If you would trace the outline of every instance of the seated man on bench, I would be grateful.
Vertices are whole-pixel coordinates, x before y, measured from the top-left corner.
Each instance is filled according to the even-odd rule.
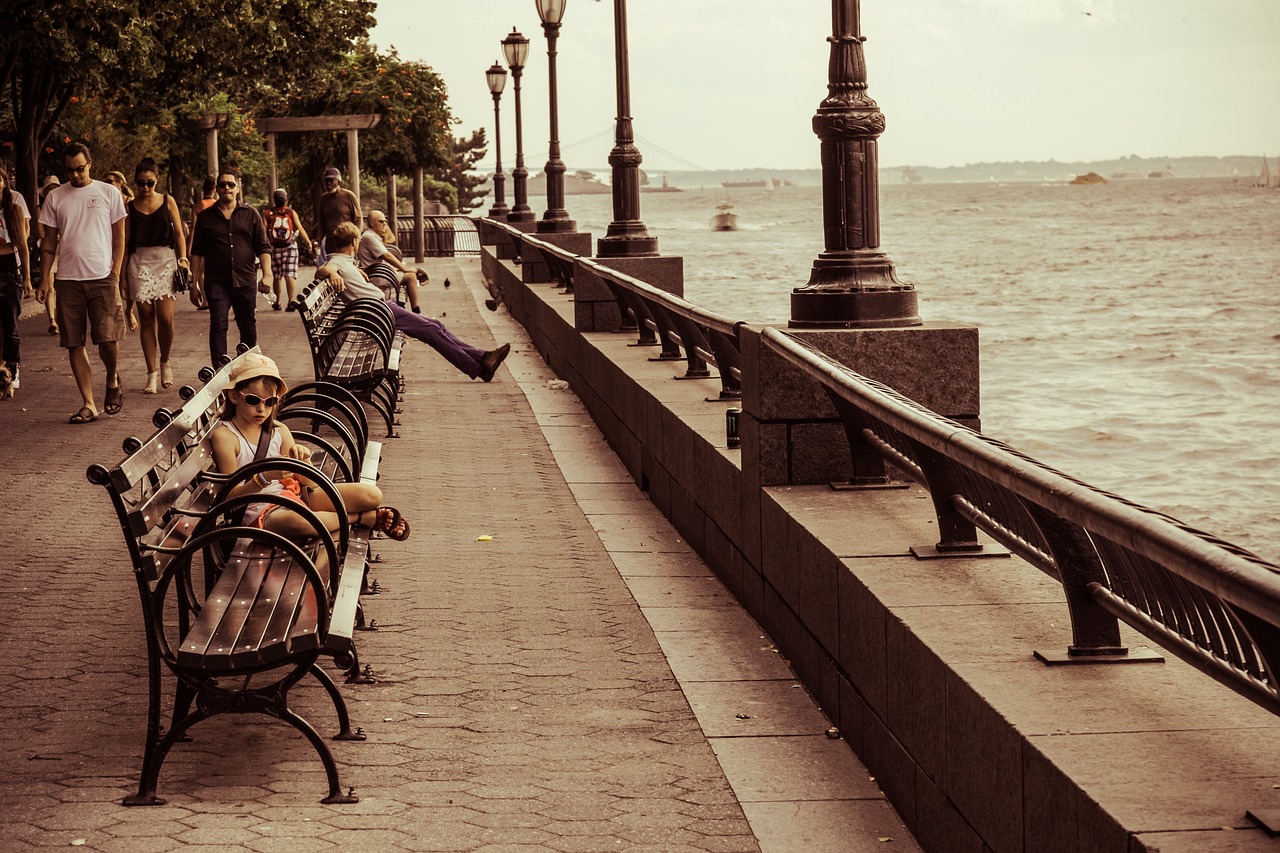
[[[412,312],[387,299],[380,288],[370,282],[365,274],[356,265],[354,257],[360,230],[352,223],[342,223],[334,232],[328,247],[330,254],[325,265],[316,270],[316,279],[328,278],[348,301],[364,298],[374,298],[385,301],[392,312],[396,329],[409,336],[428,344],[459,370],[470,377],[490,382],[510,350],[510,344],[504,344],[493,350],[482,350],[459,339],[436,319]]]
[[[397,253],[388,248],[386,242],[389,231],[389,224],[385,214],[378,210],[371,210],[367,215],[368,228],[360,235],[355,257],[358,266],[371,277],[375,267],[383,267],[387,276],[393,280],[398,279],[408,298],[410,309],[415,313],[420,313],[418,283],[428,281],[428,275],[423,269],[408,267]]]

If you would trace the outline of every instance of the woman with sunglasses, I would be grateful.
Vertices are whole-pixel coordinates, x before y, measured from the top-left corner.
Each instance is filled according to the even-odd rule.
[[[257,352],[244,356],[230,376],[233,388],[228,394],[222,423],[212,433],[214,461],[219,474],[230,475],[259,456],[257,449],[265,434],[268,443],[263,458],[289,458],[306,461],[311,457],[310,449],[295,442],[288,426],[274,423],[275,408],[287,388],[273,360]],[[306,505],[315,512],[330,532],[337,532],[342,521],[326,494],[305,478],[285,471],[267,471],[233,488],[226,498],[255,494],[274,495]],[[409,524],[395,508],[381,506],[382,492],[375,484],[337,483],[336,487],[343,500],[347,523],[359,523],[386,534],[390,538],[403,541],[411,534]],[[314,530],[303,516],[278,503],[251,503],[244,514],[245,523],[275,532],[292,539],[303,539],[314,535]]]
[[[174,383],[173,372],[169,362],[174,333],[175,292],[173,288],[174,271],[181,265],[189,269],[181,216],[175,198],[155,191],[158,171],[154,160],[145,157],[135,169],[136,198],[127,205],[125,270],[130,300],[137,305],[140,318],[140,336],[148,373],[144,393],[156,394],[159,386],[167,389]]]

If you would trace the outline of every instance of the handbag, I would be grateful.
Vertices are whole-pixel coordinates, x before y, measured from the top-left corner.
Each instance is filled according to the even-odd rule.
[[[181,266],[175,268],[172,279],[172,287],[175,293],[181,294],[187,292],[190,286],[192,278],[192,274],[189,268]]]

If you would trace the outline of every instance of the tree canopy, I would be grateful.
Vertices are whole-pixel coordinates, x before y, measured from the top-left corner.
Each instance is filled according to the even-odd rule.
[[[20,3],[0,31],[0,138],[4,158],[14,160],[17,187],[32,199],[43,154],[48,170],[62,165],[57,155],[66,139],[88,137],[131,164],[140,150],[167,164],[171,181],[181,181],[185,162],[200,163],[204,142],[192,119],[210,111],[231,115],[231,125],[220,134],[227,163],[262,171],[266,158],[253,119],[265,116],[380,113],[379,127],[361,133],[362,166],[373,174],[409,174],[419,165],[436,177],[450,171],[459,157],[473,163],[468,150],[456,152],[445,84],[430,67],[379,51],[365,39],[373,23],[373,0],[65,0],[59,3]],[[285,145],[285,168],[294,167],[298,181],[314,183],[316,164],[339,162],[345,157],[345,135],[313,134]],[[471,137],[483,146],[483,132]]]

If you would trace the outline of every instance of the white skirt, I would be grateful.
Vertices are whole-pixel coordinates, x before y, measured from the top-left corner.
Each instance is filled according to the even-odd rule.
[[[150,302],[175,296],[172,285],[173,274],[177,267],[177,259],[174,249],[162,246],[138,247],[130,257],[126,273],[130,297],[134,302]]]

